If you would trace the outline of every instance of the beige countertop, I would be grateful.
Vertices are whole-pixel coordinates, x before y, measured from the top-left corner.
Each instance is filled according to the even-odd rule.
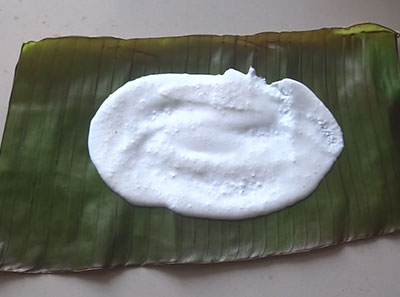
[[[66,35],[113,36],[128,38],[212,33],[217,34],[248,34],[266,31],[299,30],[338,26],[346,26],[363,22],[375,22],[400,31],[400,0],[336,0],[305,0],[301,1],[287,0],[273,1],[267,0],[229,1],[205,0],[201,1],[189,0],[146,0],[90,0],[84,1],[0,0],[0,130],[2,135],[13,78],[14,70],[22,43],[31,40]],[[307,253],[245,262],[205,265],[184,265],[118,269],[105,271],[58,275],[29,275],[6,273],[0,273],[0,296],[175,296],[288,296],[293,293],[296,297],[309,296],[400,296],[400,233],[373,239],[365,240]]]

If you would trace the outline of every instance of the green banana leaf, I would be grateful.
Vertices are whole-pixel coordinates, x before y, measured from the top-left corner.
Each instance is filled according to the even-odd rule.
[[[160,38],[132,39],[71,37],[53,38],[24,44],[17,67],[0,156],[0,269],[4,271],[27,272],[46,272],[79,271],[119,266],[170,263],[204,263],[243,260],[305,251],[366,237],[393,232],[400,229],[400,118],[400,80],[395,31],[378,25],[363,24],[347,28],[324,29],[300,32],[264,33],[247,36],[224,36],[202,35]],[[209,220],[182,216],[164,208],[153,208],[133,206],[111,191],[100,178],[88,156],[87,143],[89,121],[108,95],[128,81],[147,74],[177,72],[218,74],[232,67],[245,73],[251,65],[269,82],[288,77],[301,81],[313,90],[329,108],[344,131],[345,148],[335,165],[313,194],[297,204],[269,215],[238,221]]]

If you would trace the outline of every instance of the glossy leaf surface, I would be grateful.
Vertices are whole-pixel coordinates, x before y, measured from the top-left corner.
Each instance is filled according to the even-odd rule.
[[[325,29],[301,32],[265,33],[248,36],[193,36],[126,40],[111,38],[63,37],[24,44],[17,67],[0,157],[0,269],[6,271],[44,272],[98,269],[105,267],[159,263],[214,262],[240,260],[299,252],[365,237],[392,232],[400,229],[400,161],[399,157],[400,139],[400,81],[395,32],[377,25],[366,24],[344,29]],[[329,108],[344,131],[345,149],[336,164],[312,195],[299,203],[270,215],[238,221],[222,221],[185,217],[166,209],[133,206],[112,192],[102,181],[90,160],[87,149],[88,126],[91,118],[108,95],[128,81],[148,74],[174,72],[218,74],[232,67],[245,73],[251,65],[270,82],[286,77],[301,81],[314,91]]]

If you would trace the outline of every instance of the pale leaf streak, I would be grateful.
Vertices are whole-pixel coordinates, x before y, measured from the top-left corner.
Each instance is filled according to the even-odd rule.
[[[345,58],[346,54],[346,37],[342,35],[342,58],[343,77],[344,95],[344,99],[346,106],[347,110],[348,108],[348,93],[346,81],[346,62]],[[356,183],[353,174],[352,169],[350,163],[349,165],[349,169],[350,177],[351,175],[353,181],[352,184],[355,185]],[[349,128],[351,135],[347,138],[350,139],[355,139],[353,134],[353,130]],[[349,216],[349,232],[351,228],[350,223],[351,225],[350,217],[351,216]],[[350,205],[350,199],[348,199],[348,203],[347,206],[349,209]],[[358,205],[358,201],[357,202],[356,204],[357,208],[357,213],[359,213]],[[358,200],[358,195],[358,193],[357,192],[355,199]],[[357,152],[357,157],[359,161],[358,152],[357,150]],[[342,106],[342,110],[344,108],[343,104]],[[350,215],[350,209],[349,210],[349,215]],[[347,235],[350,236],[350,234]]]
[[[52,222],[54,217],[53,215],[53,211],[55,196],[55,189],[53,189],[51,198],[50,202],[48,222],[48,227],[46,235],[46,239],[42,259],[43,263],[41,264],[44,265],[44,262],[47,255],[49,242],[51,237],[51,231],[50,233],[51,226],[53,226]],[[59,97],[57,100],[64,104],[60,109],[60,113],[59,118],[64,119],[66,108],[70,93],[71,83],[72,77],[71,75],[67,83],[67,88],[65,93],[65,97],[61,101]],[[57,161],[60,153],[62,138],[62,127],[60,124],[57,135],[58,140],[57,141],[57,146],[56,159]],[[72,71],[71,70],[76,61],[76,55],[78,43],[75,39],[74,48],[72,54],[72,59],[69,65],[69,75]],[[69,167],[68,173],[65,175],[69,177],[71,176],[71,167],[73,156],[75,140],[75,134],[74,136],[73,145]],[[68,179],[68,190],[70,183],[70,179]],[[64,121],[62,120],[59,122],[61,123]]]
[[[174,214],[175,218],[174,222],[178,225],[178,228],[175,228],[177,236],[178,236],[178,240],[175,240],[175,242],[178,242],[176,249],[177,250],[176,253],[175,262],[181,262],[182,260],[181,261],[183,246],[183,220],[182,215],[178,214]],[[179,228],[179,231],[176,230]]]
[[[200,54],[198,49],[200,45],[199,39],[200,40],[204,39],[201,37],[196,37],[197,43],[198,43],[198,47],[196,48],[197,52],[196,66],[196,70],[199,74],[200,70],[199,72],[200,58]]]
[[[392,89],[397,89],[398,91],[398,87],[400,84],[400,71],[399,73],[400,67],[400,51],[399,47],[400,43],[400,34],[396,34],[393,38],[394,46],[394,50],[396,57],[396,62],[392,64],[393,66],[386,70],[389,75],[388,75],[390,83]],[[385,101],[387,104],[388,102],[387,97]],[[393,73],[393,69],[396,69],[395,73]],[[397,98],[396,96],[395,100],[399,100],[398,96]],[[380,33],[383,34],[387,34],[387,32],[383,32],[385,33]]]
[[[39,161],[43,155],[41,152],[40,148],[42,143],[43,137],[43,132],[45,125],[43,125],[40,131],[40,134],[38,146],[38,151],[36,160],[34,168],[35,168],[35,173],[33,176],[37,177],[38,173],[38,166],[40,162]],[[46,237],[44,244],[44,248],[42,245],[43,252],[41,252],[40,257],[37,264],[38,267],[42,267],[44,263],[44,259],[46,255],[48,240],[48,236],[50,225],[49,223],[47,226],[46,233]],[[51,65],[54,66],[57,54],[59,50],[60,45],[60,41],[58,41],[56,47],[54,51],[54,55],[51,60]],[[46,121],[48,112],[48,108],[50,104],[46,104],[46,105],[43,117],[43,121]],[[51,218],[52,202],[50,202],[51,204],[49,208],[48,218]],[[51,85],[53,81],[54,80],[50,79],[49,86],[51,86]],[[51,91],[47,91],[47,95],[48,95],[52,92]],[[31,191],[32,192],[33,191],[33,187],[32,186]],[[48,157],[46,154],[45,158]],[[51,89],[50,87],[49,90]]]
[[[251,222],[251,246],[249,250],[248,255],[246,258],[249,259],[253,257],[254,250],[255,244],[255,238],[256,238],[254,225],[255,221],[255,219],[252,219]]]
[[[146,206],[146,210],[145,215],[146,213],[145,222],[145,227],[146,241],[146,245],[144,257],[142,263],[142,264],[145,263],[150,262],[149,259],[150,240],[150,223],[151,209],[147,207]]]
[[[222,229],[223,225],[222,226],[223,222],[220,222],[218,223],[219,227],[219,232],[220,230],[219,234],[220,238],[219,243],[219,249],[218,256],[217,260],[221,259],[223,255],[222,256],[223,244],[223,233]]]
[[[117,199],[117,200],[114,207],[113,215],[112,232],[112,236],[111,247],[107,254],[105,258],[105,267],[110,267],[115,266],[112,264],[112,260],[114,255],[116,236],[117,232],[116,230],[117,228],[118,210],[118,205],[120,204],[121,200],[122,199]]]
[[[206,242],[207,240],[206,246],[206,250],[204,254],[205,254],[205,260],[206,262],[209,258],[208,257],[210,242],[210,224],[209,220],[206,219],[205,221],[207,222],[207,235]]]
[[[398,46],[398,42],[399,34],[397,34],[394,41],[396,50],[394,51],[397,55],[397,62],[396,66],[394,66],[397,70],[395,74],[393,76],[391,71],[389,82],[390,80],[391,89],[395,89],[399,90],[400,73],[399,70],[400,63]],[[394,164],[396,164],[394,156],[393,158],[393,154],[398,155],[397,151],[393,152],[393,145],[388,152],[389,156],[390,154],[390,158],[392,161],[390,163],[391,168],[394,173],[395,177],[396,180],[400,180],[398,168],[398,166],[394,166]],[[394,220],[394,215],[397,210],[395,210],[395,203],[392,198],[391,200],[390,198],[391,203],[391,207],[390,208],[392,213],[392,217]],[[386,105],[384,111],[383,109],[383,113],[386,115],[390,106],[389,104],[393,102],[388,102],[388,100],[385,100]],[[379,92],[377,91],[378,87],[376,85],[374,80],[372,80],[375,89],[375,93]],[[394,98],[394,100],[400,100],[400,98]],[[388,134],[390,135],[390,130]],[[394,221],[392,222],[395,223]]]
[[[339,177],[342,187],[345,199],[345,208],[346,224],[346,228],[345,232],[342,236],[342,241],[343,239],[347,240],[350,235],[350,216],[349,211],[350,213],[349,207],[350,203],[349,202],[349,198],[350,200],[348,193],[346,193],[346,188],[345,190],[344,184],[345,184],[343,175],[342,170],[340,166],[338,166]],[[352,176],[351,176],[353,181],[354,183],[354,180]]]
[[[185,56],[184,69],[184,73],[187,73],[188,65],[190,46],[189,47],[191,37],[189,35],[186,39],[186,45]]]
[[[8,229],[7,240],[5,240],[5,246],[2,251],[0,266],[4,265],[5,258],[8,248],[10,237],[12,230],[13,218],[15,207],[16,195],[11,195],[8,197],[13,197],[13,203],[12,210],[13,211],[9,212],[10,218],[10,224]],[[20,119],[18,122],[23,123],[22,130],[22,139],[25,139],[27,131],[29,120],[30,111],[32,106],[32,100],[35,96],[33,95],[27,106],[25,110],[26,117],[25,120]],[[33,78],[36,78],[36,75],[40,68],[40,62],[43,56],[43,47],[39,46],[39,50],[40,50],[38,59],[28,59],[29,63],[34,60],[39,62],[33,67],[36,67],[32,70]],[[22,141],[18,149],[14,154],[21,156],[23,152],[25,147]],[[17,172],[21,162],[22,158],[16,158],[14,165],[15,172]],[[30,199],[29,222],[31,217],[33,200],[32,190],[30,193]],[[37,83],[30,83],[31,94],[34,94],[37,89]],[[17,136],[20,130],[16,127],[13,132],[13,139],[17,138]],[[18,188],[18,179],[14,179],[14,189]],[[20,112],[21,116],[17,116],[21,118],[24,111],[22,109]],[[29,238],[30,231],[28,231],[26,240]],[[16,91],[13,90],[13,96],[15,96]],[[4,142],[0,149],[0,153],[4,144]],[[21,66],[17,71],[20,72],[21,70]],[[6,200],[3,196],[2,202]],[[10,104],[9,110],[11,110],[11,102]],[[31,225],[28,225],[29,229],[31,228]],[[3,210],[3,203],[1,206]],[[3,136],[3,143],[4,141],[4,135]],[[18,125],[15,126],[18,127]]]
[[[391,88],[394,89],[399,89],[400,79],[400,74],[399,69],[400,63],[400,59],[398,56],[396,66],[398,70],[394,76],[390,75],[390,80]],[[390,166],[391,166],[395,176],[396,176],[396,180],[400,180],[399,172],[398,170],[398,166],[394,166],[396,158],[392,155],[394,154],[397,155],[397,151],[393,152],[393,146],[392,146],[388,153],[390,155],[391,163],[390,161]],[[386,106],[384,106],[383,111],[383,115],[386,116],[391,102],[387,102],[387,100],[385,100]],[[374,79],[372,79],[371,82],[374,86],[373,89],[375,89],[375,94],[379,93],[378,92],[378,87],[377,87]],[[395,40],[396,52],[399,57],[398,43],[399,41],[396,42],[396,38]],[[400,98],[395,98],[395,100],[400,100]],[[397,33],[396,37],[399,38],[399,36]],[[382,112],[380,112],[381,118],[382,116]],[[392,212],[394,212],[394,209],[392,209]],[[390,135],[390,130],[388,134]],[[393,199],[392,202],[393,204]]]
[[[151,57],[157,59],[155,60],[159,60],[159,56],[156,54],[152,53],[148,51],[142,50],[140,50],[136,48],[135,51],[136,53]],[[111,49],[118,50],[118,47],[120,47],[119,43],[118,45],[112,46],[107,46],[107,49]],[[117,41],[120,43],[121,39],[117,38],[111,38],[112,42]],[[138,39],[134,38],[136,39],[132,39],[136,44],[137,40],[141,40],[140,38]],[[156,38],[150,38],[146,40],[154,40],[158,38]],[[110,40],[107,41],[110,42]],[[106,38],[101,38],[104,39]],[[121,40],[124,41],[126,40]]]
[[[221,52],[220,50],[221,55],[220,53],[219,66],[219,73],[222,74],[222,63],[224,54],[223,52],[225,48],[225,38],[227,37],[223,36],[222,35],[222,40],[220,44]]]
[[[253,48],[253,55],[252,64],[257,70],[258,66],[258,63],[257,58],[258,50],[257,48]],[[247,36],[245,40],[247,41],[247,37],[248,38]]]
[[[209,48],[209,55],[208,68],[207,73],[210,74],[211,65],[212,55],[212,51],[213,39],[212,41],[213,37],[211,36],[208,37],[210,38],[209,45],[210,43]]]
[[[233,54],[233,66],[232,64],[233,68],[237,69],[236,68],[236,61],[237,47],[238,37],[236,37],[238,36],[234,37],[234,41]]]
[[[344,87],[345,96],[344,100],[346,103],[348,98],[347,94],[346,83],[346,77],[345,73],[346,69],[345,61],[344,56],[345,58],[345,54],[346,40],[344,35],[341,38],[342,43],[341,50],[343,79],[342,84]],[[343,189],[347,203],[345,208],[348,215],[346,235],[342,236],[346,239],[351,237],[350,232],[352,228],[351,223],[350,202],[351,197],[346,193],[346,189],[344,186]],[[352,180],[351,184],[355,186],[356,182],[351,167],[347,161],[349,174]],[[345,183],[341,166],[339,166],[339,174],[342,185],[346,184]],[[339,94],[337,94],[337,98],[338,102],[339,110],[345,110],[345,106],[340,103]],[[351,135],[350,135],[349,139],[354,139],[353,135]],[[335,75],[335,80],[336,84],[338,83]],[[352,130],[350,129],[350,133],[352,134]]]
[[[193,218],[189,218],[190,222],[191,222],[192,232],[193,239],[192,240],[191,250],[190,254],[190,258],[193,259],[195,254],[196,248],[196,237],[195,220],[197,219]]]
[[[76,235],[75,239],[79,239],[80,234],[83,215],[84,203],[86,196],[86,183],[87,182],[83,182],[82,191],[84,194],[80,200],[80,219],[77,225],[77,229],[75,233]],[[72,153],[70,162],[69,167],[69,172],[68,176],[71,176],[71,173],[73,170],[74,153],[76,149],[77,138],[77,134],[79,134],[78,124],[74,126]],[[81,111],[86,109],[81,107],[83,101],[81,97],[75,110],[78,110],[76,120],[76,124],[81,118]],[[87,175],[87,171],[89,162],[89,158],[86,158],[85,161],[83,178],[86,181]],[[82,80],[83,81],[81,85],[79,95],[82,96],[85,84],[87,80],[87,76],[86,74]],[[79,254],[79,250],[82,245],[78,243],[76,246],[76,254]]]
[[[394,213],[392,195],[390,194],[388,189],[391,189],[390,184],[389,186],[387,174],[385,170],[385,166],[383,158],[383,150],[381,146],[376,128],[374,124],[374,121],[370,121],[370,122],[378,150],[379,154],[380,165],[384,183],[383,191],[387,196],[385,200],[389,200],[389,206],[387,210],[389,214],[389,222],[393,222],[392,221],[394,217]],[[363,62],[363,70],[364,74],[363,78],[365,83],[368,103],[369,112],[371,115],[374,111],[371,105],[371,101],[372,101],[371,97],[375,97],[370,95],[371,91],[369,85],[367,77],[367,71],[366,66]],[[362,48],[363,52],[367,51],[368,46],[367,43],[367,37],[363,35],[362,44]],[[390,157],[391,161],[387,167],[392,167],[393,172],[396,172],[392,166],[395,164],[393,157],[390,150]],[[380,117],[379,122],[384,123],[382,116],[380,111],[376,112]],[[372,80],[373,88],[377,89],[376,88],[374,82]],[[392,87],[393,89],[393,83],[391,80]],[[367,57],[370,58],[370,56]]]
[[[343,238],[346,238],[346,234],[349,234],[350,226],[349,212],[348,205],[349,205],[348,200],[349,202],[348,194],[346,193],[346,189],[345,184],[343,181],[343,175],[340,163],[338,163],[337,166],[338,170],[338,174],[341,186],[341,188],[343,191],[345,203],[345,208],[344,208],[346,224],[345,226],[346,230],[345,229],[345,234],[342,235]],[[334,95],[332,95],[335,99],[337,106],[339,106],[338,110],[342,110],[340,108],[340,101],[338,97],[337,87],[338,89],[337,75],[336,54],[333,53],[334,59],[333,58],[334,63],[332,67],[333,67],[333,74],[332,78],[334,82],[333,85],[335,86],[334,91]],[[341,118],[343,117],[339,111],[337,115],[338,119],[339,118],[340,122],[342,122]]]
[[[134,42],[132,46],[133,50],[132,49],[132,54],[130,64],[128,78],[129,76],[129,80],[132,80],[133,79],[132,74],[133,69],[135,65],[134,65],[135,63],[134,62],[137,51],[136,46],[136,39],[132,42]]]
[[[39,84],[31,83],[30,86],[32,96],[27,105],[26,112],[26,116],[25,120],[21,120],[20,122],[24,123],[21,134],[22,134],[22,139],[26,138],[27,129],[31,112],[30,112],[32,105],[32,101],[35,97],[35,93]],[[27,243],[29,239],[32,228],[32,219],[33,203],[34,199],[33,190],[29,192],[29,210],[27,216],[28,216],[27,223],[28,221],[27,228],[27,232],[25,237],[24,242]],[[42,59],[43,59],[43,51],[44,47],[39,46],[39,51],[37,59],[29,59],[29,61],[38,61],[34,64],[34,68],[30,71],[32,71],[32,77],[35,78],[37,77],[37,72],[39,71]],[[25,147],[22,143],[19,147],[19,151],[15,153],[21,157]],[[15,168],[16,172],[18,167],[19,168],[22,157],[15,159]],[[26,254],[27,244],[25,244],[23,249],[21,251],[21,257]],[[3,255],[5,255],[5,248],[1,257],[1,263],[3,263]],[[5,244],[8,245],[8,240]],[[0,264],[1,267],[4,264]],[[2,200],[6,201],[4,198]],[[3,205],[1,205],[2,210]],[[18,130],[13,131],[17,132]]]
[[[356,76],[355,57],[354,53],[355,41],[354,36],[352,36],[351,39],[351,43],[353,70],[353,81]],[[368,89],[368,86],[365,79],[365,75],[364,66],[362,66],[363,72],[363,79],[366,84],[365,83],[366,96],[366,100],[363,100],[368,104],[364,104],[367,106],[369,113],[371,110],[371,104],[369,96],[367,89]],[[370,196],[365,193],[365,197],[367,213],[367,217],[373,219],[371,216]],[[368,121],[369,126],[370,125],[372,133],[374,134],[374,138],[376,138],[375,132],[375,128],[372,122],[373,121]],[[361,178],[362,182],[362,189],[366,189],[365,181],[364,178]],[[368,175],[370,175],[371,177],[371,173],[375,173],[376,172],[369,167],[369,171]],[[357,88],[356,86],[354,91],[356,95],[356,96],[360,96],[359,91],[358,93]],[[379,153],[380,158],[381,156],[381,152],[380,154],[379,146],[377,145]],[[360,50],[360,54],[362,55],[363,54],[362,50]],[[354,81],[355,86],[357,82]],[[361,165],[361,161],[360,159],[360,163]],[[369,158],[370,160],[370,155]]]
[[[35,160],[34,170],[35,174],[33,174],[33,176],[37,177],[38,166],[40,158],[43,154],[41,154],[40,146],[41,146],[43,138],[43,126],[40,132],[39,141],[37,146],[38,150],[37,157]],[[8,238],[7,241],[7,245],[6,249],[7,249],[4,254],[4,258],[5,258],[8,251],[8,244],[10,240],[13,228],[12,229],[15,210],[15,198],[14,201],[11,213],[11,220]],[[60,41],[58,41],[56,46],[54,50],[54,56],[51,57],[51,65],[53,64],[59,48]],[[47,119],[48,110],[48,106],[51,104],[46,104],[45,110],[44,112],[43,119]],[[43,262],[43,257],[41,257],[38,261],[38,266],[41,266],[42,260]],[[47,84],[51,85],[52,80],[50,80]],[[33,190],[33,185],[31,188],[31,193]]]
[[[159,56],[155,54],[150,53],[142,50],[138,50],[136,47],[135,51],[136,53],[146,55],[154,58],[159,61]]]
[[[236,36],[237,41],[238,43],[242,42],[246,44],[249,44],[256,48],[265,49],[267,50],[271,48],[270,47],[262,45],[263,44],[256,43],[248,40],[247,37],[247,36],[243,40],[241,36]]]
[[[240,251],[240,236],[241,234],[240,229],[240,225],[245,223],[244,222],[242,219],[241,221],[239,221],[235,222],[236,228],[235,227],[236,239],[236,252],[234,256],[233,255],[233,259],[238,259],[239,257],[238,258]]]
[[[356,86],[355,88],[356,82],[354,76],[355,67],[354,50],[354,35],[353,35],[349,38],[351,38],[351,69],[353,74],[351,78],[353,83],[353,96],[357,96]],[[368,201],[368,196],[365,192],[366,186],[365,187],[365,182],[363,176],[361,175],[362,171],[360,171],[360,177],[362,193],[365,198],[366,201]],[[360,170],[362,168],[361,164],[362,164],[360,155],[360,151],[359,142],[357,141],[356,140],[355,145],[357,153],[356,155]],[[356,202],[358,215],[361,216],[362,212],[360,206],[360,200],[358,196],[356,196]],[[348,100],[348,87],[346,83],[346,97]],[[368,163],[368,172],[372,172],[370,167]],[[351,79],[350,78],[346,77],[347,80]]]
[[[324,70],[325,74],[325,78],[324,80],[326,89],[327,99],[330,104],[334,104],[332,102],[336,99],[336,104],[338,104],[337,95],[338,94],[332,95],[329,93],[328,80],[328,75],[327,71],[328,67],[328,46],[327,35],[326,33],[324,38],[325,58],[324,63],[325,67]],[[333,229],[335,236],[337,233],[335,221],[337,220],[333,205],[331,200],[330,199],[330,203],[332,210],[333,225]],[[349,216],[347,206],[346,208],[345,206],[344,211],[346,226],[347,233],[349,229]],[[337,163],[338,168],[339,178],[344,195],[345,193],[345,188],[342,179],[340,169],[340,165],[339,167]],[[334,63],[335,64],[330,66],[332,66],[334,71],[332,72],[334,73],[333,78],[335,81],[335,85],[337,84],[336,79],[336,64]],[[331,193],[330,185],[328,181],[327,183],[327,188],[329,193]],[[339,234],[343,234],[343,231],[344,230],[340,230]],[[334,241],[338,240],[336,236]],[[337,116],[341,116],[339,112]],[[334,196],[333,199],[335,198]],[[341,236],[344,237],[343,235]]]

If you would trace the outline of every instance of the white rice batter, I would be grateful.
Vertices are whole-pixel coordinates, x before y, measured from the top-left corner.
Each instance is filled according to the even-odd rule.
[[[321,180],[330,169],[343,148],[342,132],[333,116],[318,98],[305,85],[290,79],[284,79],[269,85],[251,69],[247,75],[232,69],[227,70],[223,75],[162,74],[145,76],[127,83],[108,97],[101,106],[91,122],[88,141],[90,156],[100,175],[109,187],[133,204],[152,206],[163,206],[185,215],[210,218],[241,219],[270,213],[290,205],[306,197],[315,190]]]

